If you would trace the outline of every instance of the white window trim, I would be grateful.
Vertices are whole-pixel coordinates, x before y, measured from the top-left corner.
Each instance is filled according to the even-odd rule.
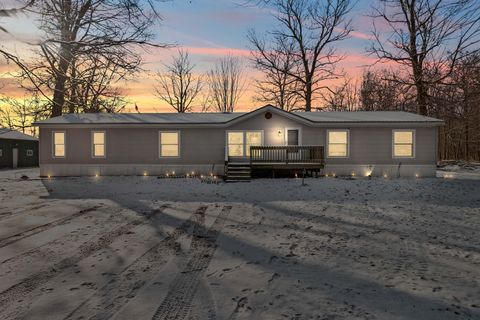
[[[162,130],[158,132],[158,154],[159,158],[164,159],[176,159],[181,158],[181,135],[180,130]],[[161,139],[161,134],[164,133],[177,133],[178,143],[178,155],[176,156],[162,156],[161,151],[161,146],[162,144]]]
[[[264,139],[265,135],[263,129],[257,129],[259,130],[254,129],[250,129],[246,130],[226,130],[225,139],[227,156],[230,158],[229,153],[228,132],[239,132],[243,134],[243,152],[242,150],[243,155],[241,156],[230,156],[233,158],[248,158],[251,157],[246,155],[246,149],[247,145],[246,140],[246,133],[249,132],[261,132],[261,144],[263,147],[264,143]]]
[[[66,131],[64,130],[54,130],[56,131],[52,131],[52,157],[55,158],[66,158],[67,152],[67,141]],[[56,156],[55,153],[55,134],[57,133],[63,133],[64,135],[64,155],[62,156]]]
[[[416,130],[414,129],[393,129],[392,132],[392,139],[391,137],[392,145],[392,158],[395,159],[415,159],[416,155]],[[395,132],[412,132],[412,156],[396,156],[395,153]]]
[[[326,148],[326,158],[345,159],[350,158],[350,130],[348,129],[330,129],[326,131],[326,144],[325,142]],[[329,142],[329,133],[332,132],[344,132],[346,131],[347,133],[347,155],[345,156],[330,156],[329,153],[329,147],[330,143]]]
[[[104,130],[92,130],[91,133],[91,157],[94,158],[106,158],[107,150],[107,142],[106,131]],[[97,156],[95,155],[94,146],[95,148],[94,139],[94,133],[103,133],[104,135],[104,155],[102,156]]]
[[[302,128],[300,127],[285,127],[284,130],[284,145],[287,146],[288,144],[288,130],[298,130],[298,146],[304,145],[302,143]]]

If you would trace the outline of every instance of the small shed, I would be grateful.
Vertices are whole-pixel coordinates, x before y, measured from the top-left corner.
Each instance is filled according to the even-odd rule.
[[[31,167],[38,166],[39,163],[38,150],[39,143],[38,138],[13,130],[5,128],[0,128],[0,168],[4,168]]]

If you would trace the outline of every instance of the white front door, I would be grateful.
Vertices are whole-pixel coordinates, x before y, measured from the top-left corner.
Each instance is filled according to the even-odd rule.
[[[12,167],[14,168],[17,168],[18,166],[18,148],[13,148],[12,151],[12,165],[13,163]]]

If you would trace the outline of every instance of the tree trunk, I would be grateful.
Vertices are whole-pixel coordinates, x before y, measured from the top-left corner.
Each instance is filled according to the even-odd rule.
[[[305,85],[305,110],[306,112],[310,112],[312,107],[312,84],[311,79],[308,79]]]
[[[425,86],[422,81],[417,81],[416,85],[417,91],[417,112],[418,114],[426,116],[427,114],[427,92]]]
[[[71,45],[63,44],[62,43],[59,56],[60,60],[58,71],[56,72],[55,83],[55,90],[53,96],[52,117],[61,116],[63,112],[63,109],[65,102],[66,89],[67,73],[73,57],[70,46]]]

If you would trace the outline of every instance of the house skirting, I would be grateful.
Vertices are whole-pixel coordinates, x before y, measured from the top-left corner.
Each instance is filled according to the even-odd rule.
[[[167,174],[183,175],[190,174],[193,172],[197,175],[224,175],[224,164],[206,165],[178,165],[156,164],[103,164],[95,165],[91,164],[87,165],[83,164],[40,164],[40,176],[44,177],[67,176],[107,176],[130,175],[140,175],[163,176]]]
[[[325,174],[330,176],[332,175],[343,176],[347,175],[364,176],[384,176],[389,178],[406,177],[436,177],[436,165],[428,165],[406,164],[399,165],[383,164],[372,165],[334,164],[326,164],[324,170]]]

